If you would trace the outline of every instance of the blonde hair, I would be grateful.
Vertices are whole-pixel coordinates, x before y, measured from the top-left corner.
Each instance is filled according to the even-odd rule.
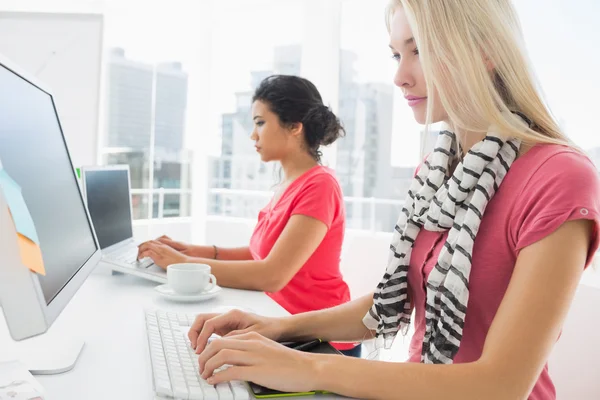
[[[387,11],[387,25],[390,30],[390,21],[396,9],[400,6],[404,9],[418,47],[422,66],[428,90],[428,97],[433,100],[436,90],[454,128],[466,132],[487,132],[490,125],[496,126],[503,135],[520,139],[527,143],[548,143],[572,145],[562,132],[543,99],[526,56],[524,41],[519,20],[510,0],[392,0]],[[532,121],[531,128],[524,128],[517,118],[512,117],[511,111],[520,112]],[[431,123],[433,101],[428,101],[427,126]],[[489,65],[494,66],[491,73]]]

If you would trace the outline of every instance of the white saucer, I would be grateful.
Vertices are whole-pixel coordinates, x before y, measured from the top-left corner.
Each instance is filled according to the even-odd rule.
[[[218,295],[222,291],[221,287],[217,285],[212,289],[208,291],[196,294],[186,295],[175,293],[173,289],[166,284],[155,286],[155,291],[157,291],[161,296],[165,298],[173,301],[186,302],[195,302],[207,300],[212,298]]]

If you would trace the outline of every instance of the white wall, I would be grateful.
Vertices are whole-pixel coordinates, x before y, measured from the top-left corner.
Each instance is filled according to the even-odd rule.
[[[134,237],[137,241],[141,242],[157,238],[163,235],[166,235],[176,240],[188,243],[193,242],[193,224],[191,218],[172,218],[160,220],[159,219],[135,221],[133,223],[133,233]]]
[[[97,156],[99,97],[102,54],[103,17],[99,14],[69,14],[0,12],[0,52],[15,63],[36,77],[53,91],[64,132],[75,166],[96,164]]]
[[[229,247],[248,246],[256,221],[241,219],[214,217],[210,216],[207,217],[205,234],[206,240],[206,244]]]
[[[600,349],[598,342],[600,327],[600,286],[596,287],[582,283],[579,288],[565,323],[562,334],[554,349],[549,362],[550,373],[556,386],[558,399],[594,400],[600,399],[600,368],[597,363],[600,358]]]

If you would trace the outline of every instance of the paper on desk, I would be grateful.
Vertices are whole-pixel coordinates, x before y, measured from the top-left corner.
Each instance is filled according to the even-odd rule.
[[[2,189],[11,213],[17,232],[26,237],[39,246],[39,241],[36,229],[22,194],[20,186],[12,179],[4,169],[0,169],[0,189]]]
[[[19,361],[12,361],[10,362],[0,363],[0,400],[43,400],[44,391],[42,387],[39,383]]]

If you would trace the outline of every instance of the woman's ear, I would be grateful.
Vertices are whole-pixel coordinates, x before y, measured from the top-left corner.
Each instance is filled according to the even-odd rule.
[[[289,131],[291,135],[296,137],[301,135],[303,130],[303,125],[301,122],[297,122],[295,123],[291,123],[289,126]]]

